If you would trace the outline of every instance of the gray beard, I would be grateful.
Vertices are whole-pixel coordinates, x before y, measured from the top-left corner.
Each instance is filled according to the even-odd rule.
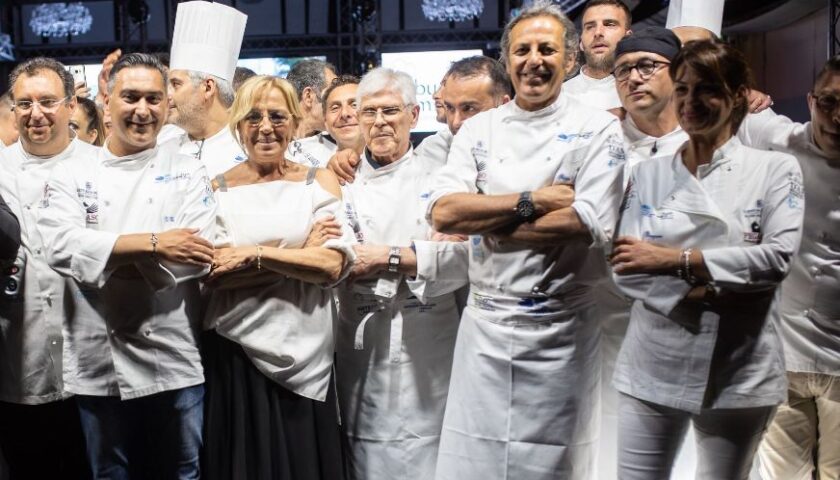
[[[600,72],[610,72],[614,69],[615,57],[615,53],[613,52],[603,56],[599,56],[593,55],[584,51],[585,63],[588,70]]]

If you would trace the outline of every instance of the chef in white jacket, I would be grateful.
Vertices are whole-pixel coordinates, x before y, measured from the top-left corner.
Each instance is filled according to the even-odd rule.
[[[606,274],[603,262],[590,254],[590,246],[607,246],[611,241],[621,195],[621,172],[625,157],[619,121],[607,112],[589,108],[560,93],[563,79],[573,65],[577,38],[574,27],[558,6],[548,2],[535,2],[507,25],[502,37],[502,53],[516,93],[513,101],[467,120],[455,136],[447,163],[434,185],[429,213],[437,231],[470,235],[469,275],[471,292],[459,329],[436,474],[439,479],[591,479],[596,445],[599,370],[597,325],[592,317],[592,286]]]
[[[64,387],[76,395],[94,477],[197,478],[202,415],[203,375],[196,339],[201,313],[198,279],[209,271],[216,208],[204,166],[195,158],[178,154],[173,144],[156,146],[156,135],[166,119],[166,68],[151,54],[128,54],[116,62],[109,76],[109,105],[114,131],[96,158],[72,159],[54,167],[38,221],[47,247],[47,261],[60,274],[72,279],[69,292],[74,309],[64,322]]]
[[[37,58],[20,63],[11,74],[14,111],[8,112],[17,123],[15,130],[20,132],[20,139],[0,153],[0,192],[20,224],[22,246],[13,256],[15,262],[3,265],[2,280],[3,289],[0,293],[0,449],[4,453],[12,477],[61,478],[81,478],[87,476],[82,434],[76,402],[64,388],[62,380],[62,327],[65,317],[72,311],[70,299],[65,298],[66,280],[47,265],[45,242],[36,226],[49,174],[57,164],[72,161],[94,161],[99,149],[72,137],[68,124],[76,106],[73,78],[64,65],[53,59]]]
[[[802,244],[781,290],[781,328],[789,386],[787,401],[779,407],[759,449],[759,470],[763,479],[781,479],[802,480],[814,478],[836,478],[840,468],[840,245],[840,138],[837,133],[840,129],[840,57],[833,57],[823,66],[808,97],[811,121],[805,124],[794,123],[784,116],[772,115],[758,117],[738,133],[744,143],[759,148],[788,153],[796,156],[802,169],[806,201]]]
[[[657,156],[633,166],[611,262],[619,288],[634,299],[629,327],[619,355],[614,379],[620,393],[618,478],[626,479],[669,478],[676,452],[690,423],[695,426],[698,479],[746,479],[758,443],[776,407],[785,397],[785,382],[778,326],[778,285],[787,273],[800,240],[804,201],[800,170],[793,156],[745,148],[733,134],[747,113],[749,70],[742,56],[728,44],[697,42],[685,46],[669,67],[675,83],[674,100],[680,124],[691,139],[675,156]]]
[[[340,317],[336,343],[336,375],[343,422],[349,446],[350,477],[354,479],[427,479],[433,477],[460,313],[454,292],[467,283],[467,246],[459,239],[435,241],[437,237],[424,219],[432,180],[444,159],[417,155],[410,144],[410,130],[417,122],[419,111],[413,81],[407,74],[381,67],[366,74],[357,90],[358,117],[366,145],[354,182],[343,187],[347,215],[359,242],[351,278],[338,289]]]
[[[169,77],[169,108],[173,123],[185,131],[174,140],[179,146],[179,152],[202,160],[211,179],[244,161],[247,157],[227,126],[230,106],[233,102],[235,94],[232,83],[248,16],[226,5],[198,0],[178,4],[172,43]]]

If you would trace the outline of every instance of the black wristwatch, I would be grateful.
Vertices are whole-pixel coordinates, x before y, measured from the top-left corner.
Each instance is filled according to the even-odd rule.
[[[521,221],[527,222],[531,222],[536,219],[536,209],[532,200],[532,195],[530,191],[525,191],[520,194],[520,197],[515,209],[516,215]]]

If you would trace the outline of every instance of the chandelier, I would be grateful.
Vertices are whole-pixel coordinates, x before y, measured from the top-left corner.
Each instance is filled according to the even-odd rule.
[[[423,0],[422,5],[422,10],[424,15],[428,20],[446,22],[456,22],[469,20],[478,17],[483,12],[484,6],[483,0]]]
[[[90,10],[81,3],[59,3],[41,4],[34,9],[29,24],[35,34],[44,37],[57,37],[76,36],[86,33],[90,30],[93,20]]]

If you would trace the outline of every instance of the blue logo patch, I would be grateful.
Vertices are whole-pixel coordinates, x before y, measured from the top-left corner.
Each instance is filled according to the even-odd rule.
[[[568,133],[570,134],[562,133],[558,134],[556,138],[559,141],[565,143],[569,143],[578,138],[583,139],[587,139],[591,138],[594,134],[594,132],[590,131],[589,132],[579,133],[581,134],[573,133]]]

